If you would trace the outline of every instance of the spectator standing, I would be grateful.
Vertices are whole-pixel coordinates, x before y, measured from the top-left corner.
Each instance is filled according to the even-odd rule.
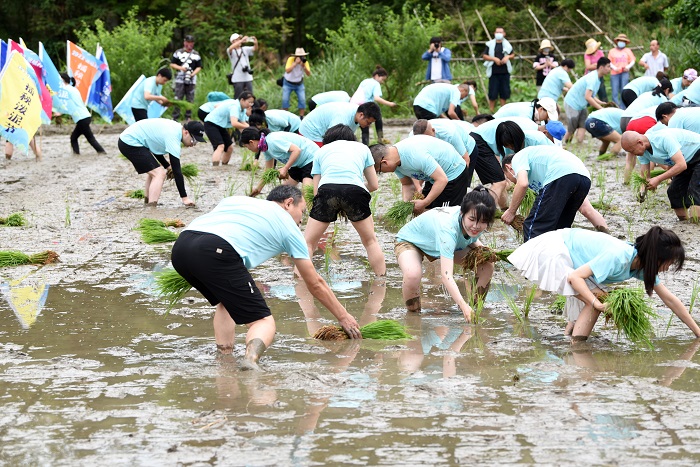
[[[292,92],[295,92],[297,96],[299,116],[303,117],[306,106],[305,89],[303,81],[305,76],[311,76],[310,66],[307,57],[308,53],[302,48],[297,48],[294,54],[287,59],[285,67],[285,72],[283,76],[282,97],[282,106],[283,110],[288,110],[290,105],[290,97]]]
[[[183,43],[183,47],[175,51],[171,59],[170,68],[176,70],[174,92],[176,99],[180,100],[184,99],[191,103],[194,102],[196,83],[197,80],[196,75],[202,70],[202,59],[200,53],[194,49],[194,36],[190,35],[186,35]],[[176,106],[172,112],[173,120],[179,120],[181,109]],[[190,121],[192,112],[189,108],[185,113],[185,119]]]
[[[541,41],[539,50],[532,67],[536,70],[536,85],[538,93],[547,75],[555,68],[559,66],[558,62],[552,52],[552,46],[550,41],[546,39]]]
[[[626,46],[631,42],[625,34],[619,34],[614,40],[616,47],[612,49],[608,52],[608,58],[611,63],[611,71],[610,76],[613,100],[620,108],[625,109],[626,107],[621,98],[622,89],[629,83],[629,72],[636,62],[636,58],[631,50]]]
[[[422,60],[428,61],[428,65],[425,78],[433,83],[449,83],[452,78],[449,62],[451,61],[451,51],[442,45],[442,38],[438,36],[430,38],[430,44],[429,48],[422,56]]]
[[[666,73],[669,67],[668,57],[664,53],[659,50],[659,44],[657,40],[651,40],[650,45],[650,52],[645,53],[638,63],[645,68],[645,76],[652,77],[656,77],[659,71]]]
[[[590,37],[585,43],[586,49],[584,56],[585,68],[585,75],[592,71],[596,71],[598,60],[605,57],[605,53],[600,47],[601,43]],[[597,95],[598,99],[604,102],[608,101],[607,91],[605,85],[604,78],[600,78],[600,86]]]
[[[250,58],[258,48],[258,42],[255,36],[242,36],[237,33],[230,35],[230,45],[227,49],[227,54],[232,66],[231,68],[230,81],[234,88],[234,99],[238,99],[243,92],[247,91],[253,94],[253,71],[250,65]],[[254,46],[243,46],[244,43],[249,43],[252,42]]]
[[[486,74],[489,79],[489,86],[488,95],[490,112],[493,114],[496,100],[500,95],[500,106],[505,105],[510,96],[510,77],[512,70],[512,65],[510,61],[515,55],[512,46],[505,38],[505,30],[501,27],[495,28],[494,39],[487,42],[482,56],[485,61]]]

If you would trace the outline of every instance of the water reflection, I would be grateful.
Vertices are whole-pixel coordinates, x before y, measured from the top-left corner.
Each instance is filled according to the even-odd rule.
[[[26,276],[20,279],[0,283],[0,292],[18,319],[22,328],[27,329],[31,327],[37,320],[44,306],[48,296],[49,284],[44,283],[41,279]]]

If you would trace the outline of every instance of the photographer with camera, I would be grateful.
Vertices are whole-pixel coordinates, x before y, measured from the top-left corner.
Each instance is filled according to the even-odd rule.
[[[438,36],[430,38],[430,47],[422,56],[422,60],[428,61],[428,65],[426,75],[426,79],[434,83],[450,83],[452,76],[449,65],[451,58],[451,51],[442,45],[442,38]]]
[[[175,51],[171,59],[170,67],[176,71],[174,86],[174,90],[175,98],[179,100],[185,99],[189,102],[194,102],[196,82],[196,75],[202,70],[202,59],[200,54],[194,48],[194,37],[191,35],[186,35],[184,39],[183,47]],[[180,114],[180,107],[173,107],[173,120],[179,120]],[[187,110],[185,114],[186,121],[191,119],[191,110]]]
[[[238,99],[241,94],[246,91],[253,93],[253,70],[250,63],[250,58],[254,52],[258,50],[258,42],[256,37],[252,36],[242,36],[239,34],[235,33],[230,36],[231,45],[227,48],[227,54],[231,63],[231,73],[227,75],[228,81],[234,86],[234,99]],[[252,43],[252,46],[243,46],[244,43]]]
[[[290,98],[292,91],[297,94],[298,106],[298,113],[300,117],[304,117],[306,106],[305,89],[303,81],[305,76],[311,76],[310,66],[307,60],[307,54],[303,48],[296,48],[295,52],[287,59],[285,67],[285,72],[283,76],[282,93],[282,108],[288,111],[290,104]]]

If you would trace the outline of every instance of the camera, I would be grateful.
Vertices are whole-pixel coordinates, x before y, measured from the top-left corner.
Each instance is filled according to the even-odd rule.
[[[254,72],[249,66],[245,66],[241,68],[242,72],[251,74],[252,76],[254,73]]]
[[[300,57],[302,62],[305,63],[307,62],[307,58],[305,57]]]
[[[192,83],[192,72],[188,69],[185,73],[184,80],[184,84],[187,85],[191,85]]]

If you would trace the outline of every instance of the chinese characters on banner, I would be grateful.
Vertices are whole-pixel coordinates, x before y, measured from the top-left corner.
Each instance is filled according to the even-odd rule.
[[[86,102],[92,84],[99,76],[99,68],[97,60],[95,57],[83,49],[67,40],[67,68],[76,82],[75,86],[79,91],[84,102]]]
[[[7,58],[5,67],[0,75],[0,135],[21,150],[26,152],[30,141],[41,124],[41,116],[42,108],[37,87],[38,83],[37,78],[32,68],[21,53],[13,50]]]

